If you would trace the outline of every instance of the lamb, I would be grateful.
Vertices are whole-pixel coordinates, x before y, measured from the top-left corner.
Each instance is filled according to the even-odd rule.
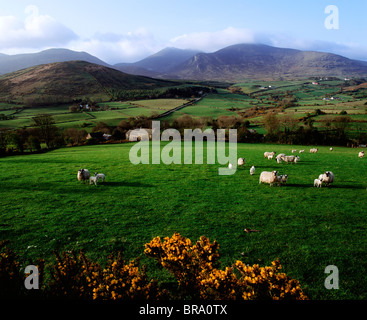
[[[359,158],[363,158],[364,156],[364,151],[360,151],[362,152],[359,152],[358,156]]]
[[[311,150],[310,148],[310,153],[317,153],[318,151],[318,149],[316,148],[312,148]]]
[[[93,182],[96,186],[98,182],[98,177],[96,176],[91,176],[89,180],[91,185]]]
[[[238,161],[238,166],[243,166],[245,163],[245,159],[243,158],[239,158]]]
[[[96,178],[97,176],[97,180],[98,182],[101,178],[103,183],[105,180],[105,175],[103,173],[99,173],[99,175],[96,171],[95,174]]]
[[[264,171],[260,173],[259,184],[263,183],[261,182],[268,183],[269,183],[271,187],[276,181],[277,183],[277,171],[267,172],[268,171]]]
[[[322,180],[318,179],[314,179],[314,187],[320,187],[321,189],[322,185]]]
[[[276,179],[277,179],[278,186],[280,186],[282,184],[286,184],[288,177],[288,175],[278,175]]]
[[[300,161],[300,157],[298,156],[296,156],[294,160],[294,163],[298,163],[296,162]]]
[[[285,184],[287,183],[288,175],[282,175],[281,178],[282,176],[281,181],[284,185]]]
[[[264,154],[264,158],[268,158],[269,155],[271,155],[275,156],[276,152],[272,151],[274,152],[265,152]]]
[[[250,169],[250,175],[253,175],[255,172],[255,168],[253,165]]]
[[[89,179],[90,175],[89,170],[87,169],[80,169],[79,171],[78,169],[77,177],[78,181],[85,181]]]
[[[268,157],[268,160],[273,159],[274,154],[273,156],[273,154],[269,155],[268,155],[267,159]]]
[[[324,174],[320,174],[319,176],[319,180],[323,182],[321,183],[325,183],[326,186],[329,186],[329,184],[334,182],[334,177],[335,177],[333,173],[334,172],[328,171],[327,170]]]

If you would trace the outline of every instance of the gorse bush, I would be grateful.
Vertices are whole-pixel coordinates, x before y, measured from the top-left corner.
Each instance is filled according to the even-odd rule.
[[[261,267],[257,265],[249,266],[238,260],[231,266],[220,270],[219,253],[219,244],[215,241],[211,244],[208,238],[202,236],[196,243],[192,244],[191,240],[176,233],[171,237],[167,237],[162,240],[158,236],[149,243],[145,244],[145,254],[159,262],[163,268],[172,273],[178,283],[178,289],[171,293],[154,279],[148,279],[146,266],[141,266],[138,259],[127,262],[122,258],[121,253],[113,254],[108,257],[105,268],[87,258],[83,252],[65,252],[61,254],[55,252],[55,262],[52,267],[47,283],[43,283],[45,268],[41,259],[38,265],[41,282],[39,286],[40,290],[24,290],[24,281],[28,275],[21,272],[17,256],[5,246],[5,242],[0,242],[0,297],[31,297],[59,299],[111,300],[150,299],[156,300],[171,299],[233,300],[246,300],[271,299],[275,300],[290,299],[307,299],[300,286],[299,282],[280,272],[281,268],[279,261],[274,261],[271,266]]]
[[[154,258],[161,263],[161,265],[172,273],[178,281],[180,288],[184,294],[192,298],[218,300],[243,299],[247,300],[258,299],[271,299],[275,300],[286,299],[298,299],[303,300],[307,298],[300,287],[299,282],[290,278],[285,274],[280,272],[281,268],[279,261],[274,261],[270,267],[259,267],[259,265],[247,266],[241,261],[236,261],[233,266],[224,268],[224,270],[218,269],[219,265],[219,245],[215,240],[212,244],[206,237],[202,236],[199,241],[192,245],[190,239],[187,239],[176,232],[171,238],[168,237],[162,242],[159,237],[155,238],[149,243],[145,245],[145,254]]]

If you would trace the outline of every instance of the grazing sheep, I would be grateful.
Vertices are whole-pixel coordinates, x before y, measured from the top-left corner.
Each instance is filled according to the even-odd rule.
[[[298,156],[296,156],[294,160],[294,163],[298,163],[296,162],[300,161],[300,157]]]
[[[333,173],[334,172],[328,171],[327,170],[324,174],[320,174],[319,176],[319,180],[327,186],[329,186],[329,184],[334,182],[334,177],[335,177]]]
[[[250,169],[250,175],[253,175],[255,172],[255,168],[253,165]]]
[[[333,147],[330,147],[330,151],[333,151]]]
[[[305,150],[303,149],[304,150],[299,150],[299,153],[304,153]]]
[[[364,151],[360,151],[362,152],[359,152],[358,157],[363,158],[364,156]]]
[[[273,156],[275,155],[270,154],[272,155],[268,155],[267,159],[268,157],[268,160],[273,159]]]
[[[264,158],[268,158],[269,155],[271,155],[275,156],[276,152],[272,151],[274,152],[265,152],[264,154]]]
[[[318,152],[318,148],[312,148],[311,150],[310,148],[310,153],[317,153]]]
[[[91,176],[89,180],[90,184],[94,183],[96,186],[98,182],[98,180],[97,176]]]
[[[239,158],[238,161],[238,166],[243,166],[245,163],[245,159],[243,158]]]
[[[298,151],[295,149],[294,149],[290,152],[295,153]]]
[[[268,183],[269,183],[271,187],[273,184],[273,183],[277,182],[277,171],[267,172],[268,171],[264,171],[260,173],[259,184],[263,183],[261,182]]]
[[[97,176],[97,181],[101,180],[101,178],[103,183],[105,180],[105,175],[103,173],[99,173],[99,175],[96,171],[95,173],[96,178]]]
[[[77,177],[78,181],[85,181],[89,179],[90,175],[89,170],[87,169],[80,169],[79,171],[78,169]]]
[[[289,163],[289,162],[294,163],[296,158],[295,156],[282,156],[281,158],[284,162]]]
[[[229,163],[228,168],[231,169],[232,169],[232,165],[233,164]]]
[[[322,180],[318,179],[314,179],[314,187],[320,187],[321,189],[322,185]]]

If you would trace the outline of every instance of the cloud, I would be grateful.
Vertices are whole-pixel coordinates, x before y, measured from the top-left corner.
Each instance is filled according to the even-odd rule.
[[[242,43],[254,43],[258,41],[258,35],[253,31],[249,29],[245,29],[229,27],[226,29],[214,32],[200,32],[181,35],[174,38],[170,40],[170,44],[175,47],[183,49],[194,49],[201,50],[207,52],[212,52],[220,49],[230,45]]]
[[[101,59],[111,64],[123,62],[134,62],[144,58],[149,55],[153,54],[162,49],[164,45],[155,39],[153,35],[147,32],[143,27],[132,32],[129,32],[125,34],[107,33],[98,33],[88,39],[79,40],[72,43],[70,47],[72,50],[85,51],[100,58]]]
[[[24,21],[14,16],[0,16],[0,50],[3,52],[14,52],[20,49],[37,49],[45,47],[60,46],[67,44],[73,39],[77,39],[77,35],[71,30],[53,18],[47,15],[40,15],[37,6],[27,6],[25,12],[27,15]]]

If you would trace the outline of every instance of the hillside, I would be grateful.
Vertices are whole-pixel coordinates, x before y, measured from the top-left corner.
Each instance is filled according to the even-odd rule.
[[[264,79],[262,80],[301,78],[312,76],[361,77],[367,76],[367,67],[365,62],[353,60],[338,55],[327,53],[278,48],[265,45],[245,44],[240,44],[227,47],[213,53],[200,53],[194,56],[169,72],[168,77],[173,78],[196,80],[218,80],[237,81],[245,79]]]
[[[167,86],[174,84],[173,82],[158,80],[146,77],[130,75],[121,72],[114,69],[82,61],[69,61],[42,65],[20,70],[0,77],[0,101],[6,102],[10,101],[18,103],[36,104],[59,103],[66,103],[76,99],[88,98],[102,101],[110,100],[109,90],[152,89]]]

